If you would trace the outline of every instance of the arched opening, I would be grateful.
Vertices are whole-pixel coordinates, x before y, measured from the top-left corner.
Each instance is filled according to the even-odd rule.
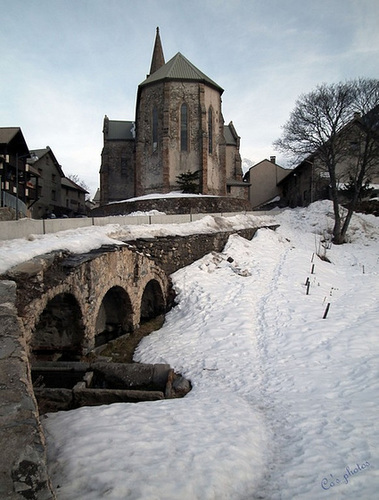
[[[96,322],[96,326],[95,347],[102,345],[122,335],[131,331],[133,323],[132,320],[132,308],[130,298],[124,289],[118,286],[115,286],[106,293],[102,301],[98,314]]]
[[[32,336],[31,349],[34,358],[50,360],[74,360],[81,355],[82,342],[84,334],[84,328],[82,314],[80,307],[74,295],[67,293],[63,293],[56,296],[48,302],[38,321]]]
[[[140,323],[143,323],[165,312],[165,300],[162,291],[161,287],[157,280],[153,279],[148,282],[146,286],[141,300],[141,304]]]

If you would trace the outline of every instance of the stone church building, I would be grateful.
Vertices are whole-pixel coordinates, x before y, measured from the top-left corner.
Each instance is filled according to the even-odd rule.
[[[241,159],[239,151],[240,139],[232,122],[225,126],[222,111],[222,88],[198,69],[179,52],[166,64],[158,27],[155,40],[149,76],[138,86],[135,121],[114,121],[105,116],[103,129],[104,141],[100,173],[100,204],[104,205],[108,203],[154,193],[166,193],[179,190],[177,182],[177,175],[189,172],[199,172],[199,193],[206,195],[226,196],[248,200],[248,184],[243,182],[242,177]]]

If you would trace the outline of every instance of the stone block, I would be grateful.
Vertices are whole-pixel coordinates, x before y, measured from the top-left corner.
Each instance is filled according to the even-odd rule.
[[[16,296],[17,286],[15,282],[10,280],[1,280],[0,283],[0,304],[7,303],[15,304],[16,298]]]

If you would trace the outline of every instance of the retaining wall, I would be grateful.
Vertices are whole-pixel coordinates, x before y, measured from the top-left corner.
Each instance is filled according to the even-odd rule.
[[[202,219],[206,216],[220,216],[229,217],[242,214],[255,215],[273,215],[280,211],[272,211],[268,212],[261,211],[257,212],[234,212],[214,213],[174,214],[168,215],[114,216],[79,218],[65,219],[43,219],[39,220],[26,218],[15,221],[0,221],[0,240],[7,240],[27,237],[32,234],[40,235],[49,234],[71,229],[94,226],[101,226],[109,224],[131,225],[150,224],[161,224],[184,223],[191,222]]]
[[[144,253],[154,260],[156,264],[164,270],[167,274],[171,274],[201,258],[205,255],[213,251],[218,252],[222,251],[228,239],[231,234],[238,234],[247,239],[251,239],[259,228],[256,227],[237,230],[226,231],[208,234],[196,234],[184,236],[173,236],[149,238],[143,238],[127,242],[134,246],[140,251]],[[273,230],[278,226],[270,226]]]
[[[54,499],[55,496],[51,488],[47,470],[46,462],[44,438],[39,419],[37,405],[33,390],[22,322],[18,317],[15,305],[16,297],[16,284],[11,281],[0,281],[0,401],[0,499],[22,499],[43,500]]]

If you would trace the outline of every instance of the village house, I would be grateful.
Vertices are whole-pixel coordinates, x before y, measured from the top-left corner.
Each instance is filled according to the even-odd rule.
[[[27,159],[30,158],[30,153],[22,132],[19,127],[0,127],[0,206],[8,208],[7,213],[3,218],[7,218],[11,216],[9,210],[12,209],[15,218],[24,217],[28,216],[30,208],[36,200],[38,195],[38,189],[39,175],[37,171],[27,163]]]
[[[251,207],[255,209],[271,203],[278,205],[282,205],[282,190],[279,184],[291,171],[282,167],[276,163],[276,156],[271,156],[270,160],[265,159],[251,167],[244,175],[244,180],[249,184],[249,200]]]
[[[72,180],[64,176],[61,181],[61,188],[62,206],[64,207],[66,215],[70,217],[74,217],[86,215],[86,202],[85,197],[88,191],[81,186],[76,183]]]
[[[64,173],[53,152],[49,146],[42,149],[36,149],[31,151],[31,158],[27,161],[38,173],[39,177],[39,181],[36,201],[31,208],[31,214],[33,218],[38,219],[45,218],[53,214],[60,214],[61,204],[61,181],[64,177]]]
[[[197,68],[179,52],[166,63],[164,56],[158,27],[157,29],[149,76],[138,86],[135,117],[135,121],[114,121],[105,116],[103,127],[104,142],[100,172],[100,205],[153,193],[167,193],[178,189],[178,175],[198,172],[198,192],[202,194],[233,197],[248,200],[248,185],[243,183],[240,152],[240,139],[232,122],[224,124],[221,97],[224,89]]]
[[[329,174],[317,150],[316,151],[305,159],[285,177],[279,181],[278,186],[287,205],[291,207],[306,206],[315,201],[322,199],[330,199]],[[375,108],[362,118],[358,113],[354,115],[351,121],[342,129],[337,138],[344,146],[340,148],[339,160],[336,167],[336,174],[337,184],[341,194],[341,202],[345,199],[343,189],[357,174],[357,170],[364,148],[365,132],[362,127],[367,117],[371,120],[373,116],[379,119],[378,115],[379,109]],[[370,145],[371,155],[371,161],[366,171],[366,175],[362,182],[375,186],[379,184],[379,140],[375,131]]]
[[[6,127],[0,129],[0,204],[2,220],[17,219],[23,217],[30,217],[36,219],[52,217],[75,217],[86,213],[85,200],[86,190],[65,176],[61,167],[50,147],[39,149],[29,150],[20,127]]]
[[[85,214],[85,195],[87,191],[77,184],[66,177],[51,148],[48,145],[47,148],[31,150],[31,158],[27,160],[38,173],[39,177],[38,194],[36,202],[31,208],[32,217],[36,219],[67,216],[68,217],[75,217],[79,215]]]

